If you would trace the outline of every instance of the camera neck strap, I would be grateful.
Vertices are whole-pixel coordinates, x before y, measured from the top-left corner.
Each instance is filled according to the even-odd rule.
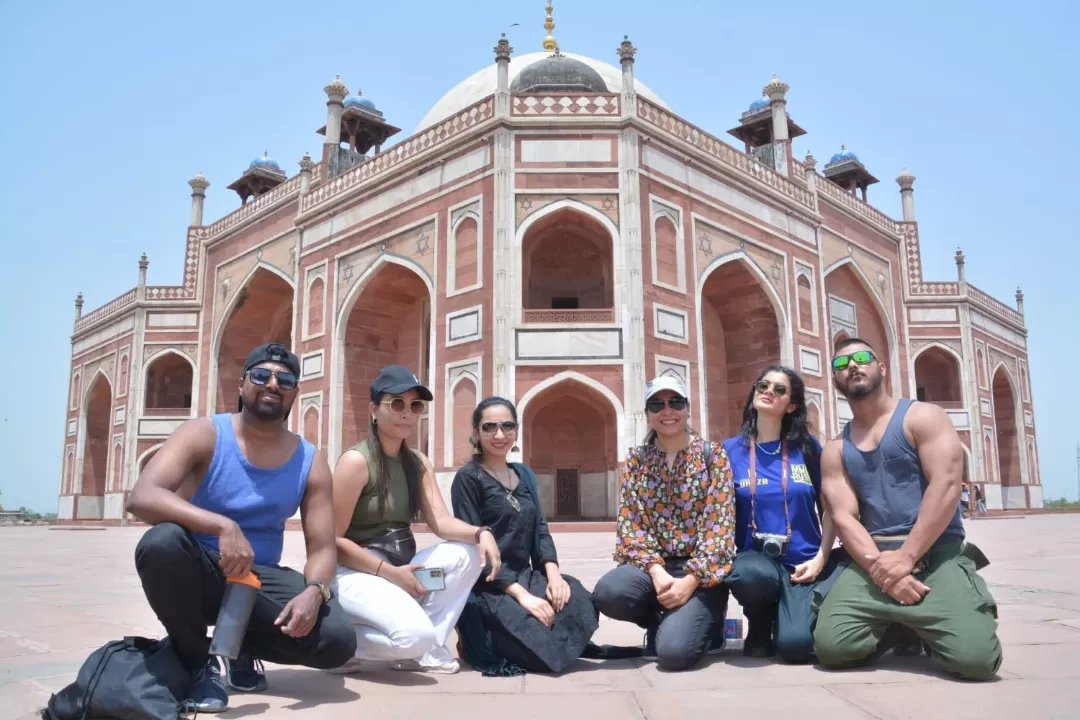
[[[756,440],[751,437],[750,442],[749,473],[749,486],[751,509],[751,516],[750,520],[752,532],[757,534],[755,499],[757,483],[756,468]],[[782,443],[782,456],[781,481],[786,529],[786,537],[790,540],[792,533],[787,497],[789,462],[787,443],[785,439]]]

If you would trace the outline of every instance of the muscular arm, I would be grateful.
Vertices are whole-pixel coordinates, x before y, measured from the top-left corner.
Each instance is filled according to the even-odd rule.
[[[960,496],[963,468],[963,450],[956,430],[943,409],[936,405],[921,402],[913,404],[904,421],[910,429],[923,471],[928,483],[916,521],[900,550],[914,562],[922,557],[946,528],[955,513]]]
[[[821,520],[821,524],[822,540],[819,552],[823,560],[827,562],[831,554],[837,535],[836,527],[831,514],[822,507]]]
[[[153,525],[164,522],[173,522],[190,531],[210,535],[220,535],[235,523],[226,517],[194,506],[189,500],[209,465],[216,446],[216,431],[210,418],[197,418],[184,423],[168,437],[161,449],[154,454],[140,475],[128,498],[126,510],[145,523]],[[197,476],[190,483],[186,483],[193,474]]]
[[[877,547],[869,533],[859,521],[858,499],[846,475],[841,458],[842,440],[835,440],[827,443],[823,451],[821,461],[822,483],[822,496],[825,506],[826,516],[831,518],[837,535],[848,551],[853,561],[868,571],[879,553]]]
[[[335,576],[337,561],[334,527],[333,482],[329,467],[324,455],[319,451],[315,456],[308,477],[305,493],[301,503],[301,521],[306,544],[307,558],[304,570],[305,581],[313,581],[332,582]]]
[[[342,455],[333,472],[333,524],[337,554],[339,563],[351,569],[371,574],[375,574],[379,567],[381,560],[356,543],[344,537],[360,495],[369,480],[369,470],[364,456],[359,451],[349,450]]]

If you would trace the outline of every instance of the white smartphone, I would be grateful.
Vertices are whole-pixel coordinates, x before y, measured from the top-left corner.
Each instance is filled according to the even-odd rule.
[[[445,590],[445,577],[443,569],[438,567],[430,568],[425,568],[427,567],[414,570],[414,574],[422,586],[428,591]]]

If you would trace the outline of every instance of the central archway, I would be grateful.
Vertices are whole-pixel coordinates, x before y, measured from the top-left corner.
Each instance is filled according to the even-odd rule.
[[[238,291],[217,336],[216,371],[217,386],[214,401],[215,412],[236,412],[238,389],[246,356],[256,347],[265,343],[277,342],[292,348],[292,334],[294,288],[289,280],[263,264],[255,268]]]
[[[887,395],[893,396],[901,385],[901,370],[894,362],[894,337],[884,306],[865,276],[851,258],[845,258],[825,270],[825,285],[832,336],[830,346],[830,351],[842,340],[852,336],[856,336],[871,344],[881,362],[886,365],[888,377],[883,384]]]
[[[111,383],[104,373],[99,372],[92,378],[85,402],[85,442],[83,450],[83,460],[80,495],[76,511],[76,519],[100,519],[108,477],[107,473],[109,464],[112,397]],[[89,501],[89,498],[101,498],[96,501]]]
[[[146,415],[187,415],[191,413],[194,369],[190,360],[174,351],[168,350],[152,358],[146,366],[145,375],[146,379],[144,403]]]
[[[741,424],[742,408],[752,383],[763,368],[781,362],[783,358],[782,328],[786,327],[784,316],[757,269],[740,253],[715,265],[705,278],[700,291],[700,319],[704,366],[703,386],[706,394],[708,439],[721,441],[736,434]]]
[[[1015,397],[1011,380],[1004,366],[1000,364],[995,370],[992,381],[993,404],[1000,477],[1001,483],[1004,487],[1020,486],[1022,483]]]
[[[564,520],[579,519],[603,519],[611,517],[614,499],[612,493],[618,466],[618,419],[616,410],[607,398],[588,384],[566,377],[523,399],[523,408],[521,413],[523,462],[536,472],[542,507],[547,517]]]
[[[419,273],[402,262],[382,260],[354,288],[341,313],[335,330],[341,350],[339,355],[343,390],[340,405],[340,441],[339,454],[367,437],[370,385],[384,365],[400,364],[413,371],[422,382],[431,387],[430,370],[431,298],[430,287]],[[417,433],[407,442],[430,458],[429,427],[431,408],[419,421]]]
[[[917,400],[933,403],[947,409],[963,409],[963,402],[960,364],[956,356],[939,345],[931,345],[919,352],[914,361],[914,369]]]

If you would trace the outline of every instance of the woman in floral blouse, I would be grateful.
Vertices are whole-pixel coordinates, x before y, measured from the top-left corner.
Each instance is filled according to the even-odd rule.
[[[684,383],[672,375],[651,380],[646,389],[646,413],[650,429],[642,445],[629,451],[621,484],[615,560],[620,564],[599,579],[592,598],[600,612],[613,619],[635,623],[646,630],[644,657],[656,659],[663,670],[691,669],[704,655],[722,651],[728,592],[723,580],[731,569],[734,556],[734,495],[732,474],[723,445],[704,441],[688,426],[689,404]]]

